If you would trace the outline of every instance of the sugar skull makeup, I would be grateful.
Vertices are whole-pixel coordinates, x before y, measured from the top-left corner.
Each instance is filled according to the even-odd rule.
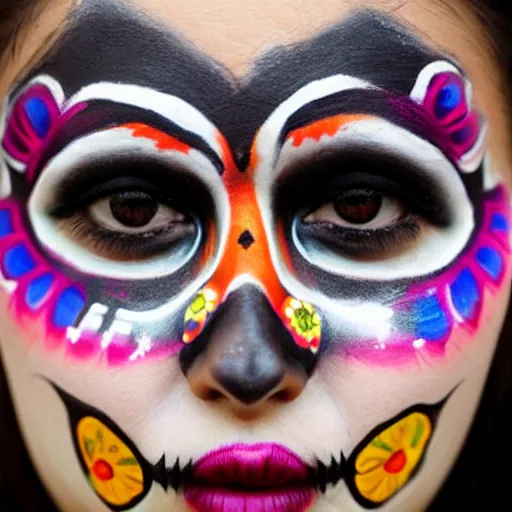
[[[456,61],[429,49],[393,21],[371,12],[360,12],[310,40],[265,54],[240,81],[170,31],[117,2],[87,1],[79,8],[57,48],[6,100],[1,131],[0,261],[2,296],[2,348],[24,432],[38,470],[63,511],[76,499],[95,510],[328,510],[329,506],[392,510],[423,509],[455,458],[483,384],[497,335],[489,326],[500,322],[510,285],[509,248],[510,202],[507,187],[499,181],[486,145],[487,122],[473,100],[471,81]],[[56,416],[56,429],[45,426],[45,443],[29,424],[35,399]],[[60,453],[66,469],[44,466],[53,453]],[[93,31],[102,45],[101,59],[90,47]],[[373,34],[379,45],[357,38],[360,31]]]

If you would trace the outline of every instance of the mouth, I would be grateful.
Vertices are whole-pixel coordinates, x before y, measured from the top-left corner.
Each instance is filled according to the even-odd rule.
[[[185,500],[194,511],[228,512],[235,511],[258,512],[270,511],[279,512],[304,512],[316,498],[318,486],[316,478],[317,470],[303,461],[300,457],[284,447],[277,444],[267,443],[263,444],[237,444],[224,447],[209,453],[195,463],[183,489]]]

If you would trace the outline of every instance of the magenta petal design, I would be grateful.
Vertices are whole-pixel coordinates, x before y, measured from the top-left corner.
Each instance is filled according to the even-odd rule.
[[[20,95],[13,106],[8,119],[2,143],[3,149],[11,159],[25,166],[37,154],[50,131],[61,114],[59,106],[49,88],[42,84],[35,84]]]
[[[436,75],[432,78],[423,102],[423,107],[434,117],[436,121],[449,135],[453,153],[459,161],[470,151],[475,147],[482,132],[482,123],[477,113],[468,106],[466,95],[466,88],[463,78],[454,73],[444,72]]]

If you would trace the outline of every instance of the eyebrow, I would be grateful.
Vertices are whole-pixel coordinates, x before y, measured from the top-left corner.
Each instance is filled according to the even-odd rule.
[[[397,95],[386,91],[375,89],[351,89],[330,95],[304,105],[288,118],[281,130],[279,137],[279,146],[282,147],[290,133],[321,120],[342,114],[360,114],[379,117],[404,128],[437,146],[448,157],[455,160],[449,135],[425,110],[406,95]]]
[[[220,175],[224,169],[224,164],[218,155],[208,144],[205,140],[198,135],[181,127],[168,119],[153,112],[130,105],[122,104],[122,105],[103,100],[95,100],[85,104],[80,108],[74,114],[64,121],[52,138],[51,142],[45,149],[38,164],[38,170],[35,171],[35,175],[57,154],[65,147],[76,139],[102,130],[125,127],[131,123],[144,124],[164,134],[175,138],[186,145],[199,151],[208,158]]]
[[[389,16],[368,10],[356,12],[311,39],[285,47],[276,47],[258,58],[247,76],[238,79],[227,69],[168,28],[119,0],[84,0],[71,16],[68,27],[49,56],[33,71],[32,76],[42,73],[49,74],[60,82],[68,98],[87,84],[104,81],[136,84],[176,96],[196,107],[219,129],[227,140],[238,164],[242,169],[249,160],[251,144],[257,131],[273,110],[300,88],[313,81],[337,74],[345,74],[360,78],[399,95],[408,95],[420,70],[440,57]],[[95,47],[101,48],[101,53],[93,51]],[[370,33],[373,37],[360,37]]]

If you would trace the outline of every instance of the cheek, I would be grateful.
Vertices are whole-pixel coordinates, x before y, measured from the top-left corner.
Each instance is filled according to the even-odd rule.
[[[501,312],[506,301],[511,275],[509,236],[510,209],[508,195],[504,187],[500,187],[484,196],[481,219],[475,235],[464,251],[451,265],[436,276],[417,282],[408,282],[402,296],[388,304],[373,303],[366,298],[366,306],[361,307],[360,318],[354,322],[354,334],[348,334],[337,318],[327,318],[331,339],[329,344],[334,350],[348,358],[366,362],[376,366],[396,366],[425,363],[431,365],[442,363],[447,359],[456,358],[466,351],[468,345],[481,343],[481,332],[492,325],[497,332],[501,324]],[[388,286],[383,282],[382,288]]]
[[[62,266],[44,256],[38,249],[33,237],[30,233],[20,205],[13,201],[3,199],[0,203],[0,294],[5,304],[5,315],[21,329],[23,341],[35,349],[49,351],[53,356],[60,353],[73,360],[93,360],[115,366],[148,358],[174,355],[179,348],[178,335],[169,337],[157,342],[136,332],[137,325],[128,323],[118,318],[117,314],[130,293],[129,286],[126,295],[118,289],[112,293],[108,293],[108,280],[98,285],[93,279],[64,271]],[[174,318],[165,318],[162,324],[168,325]],[[175,331],[182,327],[175,321]],[[104,292],[98,296],[98,289]],[[112,292],[116,286],[110,285]]]

